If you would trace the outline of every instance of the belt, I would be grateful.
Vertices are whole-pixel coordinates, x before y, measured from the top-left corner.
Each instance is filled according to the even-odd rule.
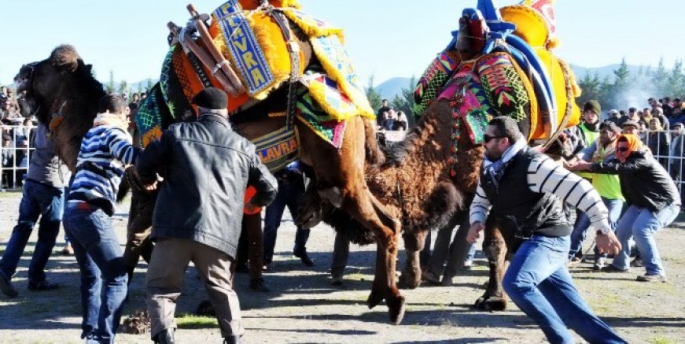
[[[92,205],[86,202],[82,201],[77,201],[79,202],[68,202],[67,207],[71,209],[75,209],[87,211],[93,211],[97,209]]]

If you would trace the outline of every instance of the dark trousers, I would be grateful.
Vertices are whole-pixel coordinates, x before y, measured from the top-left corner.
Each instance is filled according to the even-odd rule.
[[[304,184],[301,179],[296,179],[294,183],[287,180],[279,179],[279,190],[275,200],[266,208],[264,224],[264,263],[268,264],[272,263],[277,235],[277,231],[280,225],[286,205],[293,217],[297,216],[305,191]],[[306,252],[306,243],[308,239],[310,231],[297,226],[295,241],[293,252],[296,254]]]

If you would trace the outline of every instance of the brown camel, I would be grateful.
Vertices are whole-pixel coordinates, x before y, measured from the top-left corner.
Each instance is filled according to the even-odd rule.
[[[378,261],[374,286],[368,301],[369,307],[374,307],[384,299],[389,308],[391,322],[400,323],[404,313],[404,300],[396,286],[394,276],[398,237],[401,228],[399,224],[370,193],[365,181],[364,168],[366,162],[378,161],[383,155],[376,144],[374,128],[369,120],[356,117],[348,121],[344,141],[340,150],[324,142],[303,123],[296,122],[300,137],[300,160],[310,167],[316,179],[316,189],[322,198],[342,209],[371,231],[378,245]],[[86,65],[72,46],[64,45],[56,48],[47,59],[23,66],[15,78],[19,91],[26,90],[28,102],[39,121],[50,125],[59,155],[73,172],[76,166],[76,159],[82,138],[91,126],[96,113],[99,98],[105,94],[102,85],[92,75],[90,65]],[[250,113],[271,113],[284,111],[287,103],[286,98],[287,92],[278,89],[266,100],[235,116],[236,130],[248,138],[256,138],[285,125],[285,119],[281,117],[263,118],[256,121],[242,120]]]

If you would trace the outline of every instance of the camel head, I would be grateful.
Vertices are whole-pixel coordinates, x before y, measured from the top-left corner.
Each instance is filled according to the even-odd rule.
[[[54,104],[60,97],[59,95],[65,82],[76,74],[81,73],[91,74],[91,65],[85,65],[74,47],[70,45],[61,45],[54,49],[49,58],[44,60],[30,63],[23,65],[14,79],[18,94],[19,93],[26,90],[26,99],[31,111],[41,123],[48,124],[51,119],[51,111]]]

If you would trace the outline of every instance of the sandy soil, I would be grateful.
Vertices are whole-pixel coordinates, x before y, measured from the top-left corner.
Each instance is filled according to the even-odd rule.
[[[487,281],[487,269],[483,256],[478,252],[475,268],[458,276],[454,287],[422,286],[415,290],[402,291],[407,300],[407,313],[401,325],[395,326],[389,324],[386,306],[382,305],[370,310],[364,305],[370,289],[375,251],[375,246],[359,247],[353,244],[344,287],[331,287],[329,272],[334,233],[329,227],[321,225],[312,230],[307,248],[316,264],[313,268],[304,267],[292,253],[295,228],[287,213],[279,233],[273,270],[264,276],[272,292],[258,293],[249,291],[247,274],[238,274],[236,281],[246,333],[243,342],[250,343],[538,343],[546,342],[540,329],[512,304],[509,310],[496,313],[476,311],[470,307],[483,292],[482,285]],[[593,273],[587,263],[571,269],[580,292],[598,315],[606,321],[631,343],[681,343],[685,337],[685,289],[684,224],[678,221],[670,228],[660,231],[656,237],[669,275],[669,283],[641,283],[633,280],[644,270],[638,268],[627,274]],[[48,265],[48,277],[62,286],[59,290],[41,293],[29,292],[26,288],[27,268],[36,238],[34,233],[23,257],[17,274],[13,280],[21,296],[10,300],[0,293],[0,343],[80,343],[79,273],[73,257],[60,255],[61,239]],[[177,314],[180,323],[176,336],[180,343],[221,343],[221,338],[214,319],[183,316],[194,311],[199,302],[205,298],[204,289],[192,267],[187,273],[185,290],[178,303]],[[0,193],[0,252],[4,249],[16,220],[20,193]],[[141,261],[131,289],[131,300],[126,306],[125,315],[145,308],[143,282],[146,265]],[[117,338],[118,343],[150,343],[149,335],[120,334]],[[114,220],[123,245],[127,204],[123,205]]]

